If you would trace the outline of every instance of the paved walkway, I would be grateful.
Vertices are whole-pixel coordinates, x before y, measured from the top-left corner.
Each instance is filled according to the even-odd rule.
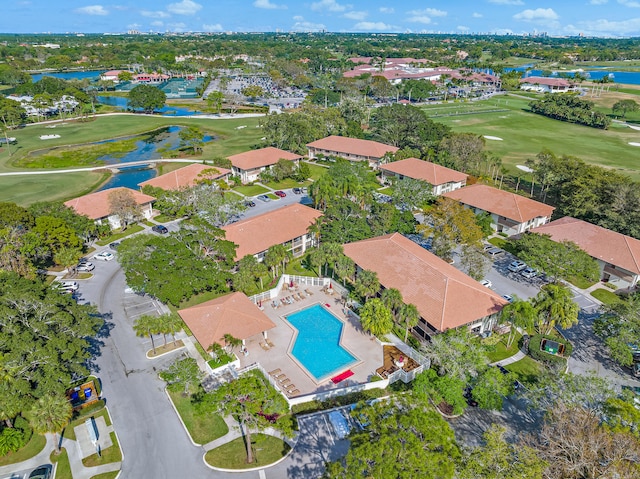
[[[43,450],[35,456],[24,461],[4,466],[0,466],[0,475],[9,475],[16,471],[30,469],[34,469],[41,465],[50,463],[49,457],[51,453],[55,448],[55,437],[51,434],[46,434],[46,444]]]
[[[491,366],[503,366],[514,363],[522,359],[526,356],[526,354],[520,350],[514,355],[509,357],[493,363],[491,363]]]
[[[227,416],[223,418],[228,428],[228,433],[221,437],[202,446],[207,451],[212,450],[244,435],[238,422],[230,416]],[[260,432],[262,433],[276,437],[277,437],[288,443],[292,448],[296,445],[296,440],[285,437],[281,432],[271,428],[267,428]]]

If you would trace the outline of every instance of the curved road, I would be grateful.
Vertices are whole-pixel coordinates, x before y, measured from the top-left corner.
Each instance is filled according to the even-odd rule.
[[[150,347],[148,338],[137,338],[131,325],[135,316],[163,306],[145,298],[136,297],[137,305],[132,307],[130,300],[134,295],[124,293],[126,285],[123,271],[116,260],[108,262],[97,262],[92,279],[80,283],[80,301],[97,305],[106,322],[95,343],[93,371],[102,381],[102,393],[109,406],[115,429],[121,442],[124,458],[122,465],[123,477],[152,477],[160,479],[195,478],[278,479],[282,478],[309,479],[321,477],[325,460],[334,460],[345,453],[349,443],[334,440],[329,433],[319,430],[313,418],[305,419],[301,424],[301,433],[296,448],[283,462],[271,468],[243,473],[226,473],[209,469],[203,462],[204,449],[191,443],[164,390],[165,383],[158,378],[158,372],[166,367],[183,352],[178,352],[153,360],[146,360],[145,353]]]

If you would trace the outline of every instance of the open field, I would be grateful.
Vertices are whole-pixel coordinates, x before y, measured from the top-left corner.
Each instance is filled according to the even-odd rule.
[[[113,138],[141,134],[165,126],[175,125],[198,126],[208,133],[217,136],[216,140],[205,144],[203,154],[197,157],[195,161],[217,157],[224,157],[247,150],[260,141],[262,129],[256,128],[259,118],[216,119],[168,118],[137,115],[115,115],[99,117],[89,122],[67,122],[63,125],[58,124],[55,129],[47,128],[43,125],[25,127],[11,132],[18,140],[18,145],[11,145],[12,158],[9,157],[7,146],[0,149],[0,172],[20,171],[11,164],[35,150],[59,146],[83,144]],[[93,191],[108,179],[109,174],[101,172],[79,172],[41,175],[0,176],[0,201],[11,201],[25,206],[39,201],[66,200]],[[62,138],[45,141],[40,140],[39,135],[60,134]],[[240,125],[246,128],[237,129]]]
[[[502,158],[504,164],[513,172],[517,172],[515,165],[522,164],[529,158],[535,157],[542,149],[547,148],[559,155],[571,155],[581,158],[586,162],[618,170],[636,179],[640,179],[640,163],[638,159],[640,148],[628,145],[629,142],[640,142],[640,132],[616,123],[612,124],[609,130],[601,130],[551,119],[525,111],[529,101],[508,95],[477,103],[510,110],[506,112],[484,113],[443,117],[434,119],[452,127],[453,131],[474,133],[502,138],[503,141],[486,140],[486,149]],[[431,107],[424,106],[428,115]]]

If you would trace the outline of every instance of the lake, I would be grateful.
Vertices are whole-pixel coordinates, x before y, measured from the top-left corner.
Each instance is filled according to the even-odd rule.
[[[617,71],[609,70],[608,67],[592,66],[593,69],[585,70],[581,72],[557,71],[552,71],[552,77],[558,77],[560,73],[565,73],[572,76],[575,73],[580,73],[586,76],[588,80],[599,80],[608,75],[614,83],[640,85],[640,72]],[[543,70],[537,69],[528,70],[528,76],[542,76]],[[529,66],[521,66],[523,67],[505,69],[505,71],[510,71],[514,70],[526,73]]]
[[[104,161],[106,165],[119,165],[139,161],[153,160],[161,158],[169,151],[177,149],[180,144],[179,133],[182,127],[176,126],[170,126],[145,135],[144,138],[136,142],[136,149],[119,158],[108,155],[98,158],[99,160]],[[117,187],[126,187],[137,190],[140,182],[153,178],[157,175],[157,171],[153,168],[135,166],[128,168],[123,168],[117,173],[113,174],[109,181],[99,189],[102,190]],[[205,134],[204,141],[206,142],[215,140],[215,138]],[[106,140],[98,143],[108,143],[123,140],[122,139]]]
[[[190,116],[202,114],[202,112],[183,107],[170,106],[166,106],[161,109],[156,110],[164,116]],[[96,96],[99,103],[115,107],[121,110],[126,111],[128,107],[128,98],[116,96]]]
[[[80,80],[84,79],[97,80],[104,70],[100,70],[98,71],[85,71],[63,72],[47,72],[35,74],[31,74],[33,83],[40,81],[44,76],[48,76],[68,80]]]

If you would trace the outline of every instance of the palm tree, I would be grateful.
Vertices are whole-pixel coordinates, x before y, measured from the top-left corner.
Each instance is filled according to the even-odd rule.
[[[358,274],[356,279],[355,286],[355,291],[358,295],[366,300],[367,299],[373,296],[380,290],[380,286],[377,275],[375,272],[368,270],[361,270]]]
[[[307,234],[315,238],[316,242],[316,246],[320,245],[321,232],[322,226],[322,218],[316,218],[316,219],[312,224],[311,223],[307,229]]]
[[[335,271],[337,276],[343,279],[343,284],[346,285],[347,278],[352,278],[355,273],[355,265],[354,261],[350,258],[343,254],[338,258],[335,264]]]
[[[265,264],[272,270],[274,280],[279,273],[278,268],[279,264],[283,264],[287,255],[287,250],[283,245],[279,244],[278,245],[274,245],[269,248],[266,253],[264,259]]]
[[[67,425],[72,416],[72,407],[69,401],[64,397],[56,395],[46,395],[37,400],[27,414],[27,418],[34,431],[39,434],[53,433],[56,438],[56,451],[60,453],[60,442],[58,439],[58,435]]]
[[[367,301],[360,311],[360,318],[363,329],[367,330],[377,337],[388,333],[392,330],[393,323],[391,310],[378,298],[374,298]]]
[[[408,337],[408,333],[410,329],[418,325],[421,315],[417,308],[414,304],[403,304],[400,308],[397,317],[398,322],[399,322],[405,326],[405,331],[404,342],[406,343]]]
[[[229,348],[229,352],[232,352],[235,347],[242,345],[242,340],[237,338],[232,335],[227,333],[228,334],[224,334],[223,339],[225,343],[225,346]]]
[[[159,333],[163,334],[164,340],[164,345],[165,347],[167,342],[166,338],[167,334],[171,334],[173,339],[174,347],[176,343],[175,333],[179,332],[183,327],[184,323],[178,315],[173,313],[169,313],[160,316],[156,318],[159,331]]]
[[[325,272],[325,278],[327,275],[327,269],[329,264],[332,264],[332,273],[335,272],[335,265],[339,258],[344,255],[344,251],[342,245],[338,243],[332,242],[322,244],[319,249],[322,251],[324,260]]]
[[[395,288],[390,288],[388,289],[384,289],[381,294],[381,299],[386,306],[391,310],[393,315],[396,320],[400,309],[404,303],[403,302],[402,294]]]
[[[153,334],[157,334],[161,332],[161,328],[158,316],[144,315],[134,321],[133,328],[137,336],[144,337],[148,335],[152,343],[152,347],[154,355],[156,354],[156,350],[154,341]]]
[[[522,300],[514,296],[514,300],[503,308],[501,312],[501,320],[505,320],[512,324],[507,343],[507,348],[511,347],[512,343],[515,338],[515,332],[516,328],[529,329],[533,327],[535,322],[537,312],[531,302]]]
[[[538,328],[540,332],[545,332],[549,334],[556,324],[566,329],[569,328],[578,322],[579,307],[573,299],[571,291],[561,284],[549,284],[544,286],[534,299],[533,304],[538,314]]]

